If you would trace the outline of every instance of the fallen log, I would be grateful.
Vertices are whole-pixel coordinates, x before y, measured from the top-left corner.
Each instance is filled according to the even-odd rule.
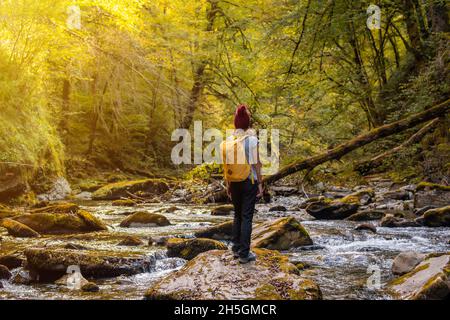
[[[393,155],[399,151],[404,148],[420,141],[426,134],[434,129],[439,121],[439,118],[435,118],[424,126],[414,134],[408,139],[398,146],[394,148],[388,150],[368,160],[359,162],[354,166],[355,170],[362,174],[365,174],[378,167],[383,163],[383,160]]]
[[[331,160],[335,160],[358,148],[368,144],[374,141],[403,131],[425,122],[441,116],[445,114],[449,111],[450,99],[449,99],[419,113],[410,116],[395,122],[381,126],[358,136],[324,153],[301,160],[288,165],[275,174],[264,178],[263,182],[267,185],[271,184],[289,175],[305,169],[311,170],[317,166]],[[227,197],[224,189],[215,193],[208,197],[209,201],[216,202],[226,201]]]

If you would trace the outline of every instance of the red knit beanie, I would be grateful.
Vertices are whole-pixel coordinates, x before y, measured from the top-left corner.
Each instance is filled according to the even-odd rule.
[[[249,128],[250,124],[250,118],[247,110],[247,106],[245,105],[239,105],[236,110],[234,120],[234,124],[236,129],[241,129],[246,130]]]

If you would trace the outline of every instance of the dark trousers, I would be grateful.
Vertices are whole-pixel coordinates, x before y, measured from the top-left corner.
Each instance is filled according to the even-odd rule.
[[[234,217],[232,240],[233,244],[233,251],[238,252],[240,256],[244,258],[248,256],[250,249],[252,226],[252,222],[256,201],[256,197],[258,188],[256,180],[252,185],[251,179],[240,182],[233,182],[230,184],[231,196],[235,212]]]

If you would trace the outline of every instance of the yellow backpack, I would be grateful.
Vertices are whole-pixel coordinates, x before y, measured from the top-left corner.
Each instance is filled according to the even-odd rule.
[[[248,135],[246,135],[237,137],[232,135],[232,139],[221,142],[221,149],[224,177],[225,180],[231,182],[238,182],[246,180],[250,174],[251,166],[246,159],[245,150],[245,146],[244,142]],[[253,174],[252,179],[253,181]]]

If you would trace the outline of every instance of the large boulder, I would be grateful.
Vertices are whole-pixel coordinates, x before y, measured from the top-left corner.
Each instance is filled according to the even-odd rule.
[[[13,236],[15,237],[26,238],[38,237],[41,235],[40,234],[28,226],[14,220],[10,219],[3,219],[1,222],[0,226],[6,229],[7,229],[8,233]]]
[[[92,200],[116,200],[128,197],[132,194],[138,193],[151,194],[163,194],[169,190],[169,186],[164,180],[160,179],[144,179],[142,180],[138,180],[119,182],[108,184],[95,191],[92,195]]]
[[[123,220],[120,224],[121,227],[150,227],[165,226],[170,225],[169,220],[164,216],[159,214],[151,213],[143,211],[138,211],[129,216]]]
[[[286,217],[261,223],[255,226],[252,233],[252,247],[265,248],[275,250],[286,250],[292,248],[301,246],[312,245],[313,243],[308,233],[300,223],[294,217]]]
[[[132,275],[144,272],[148,272],[155,262],[153,257],[145,256],[135,253],[125,253],[96,250],[85,250],[78,252],[73,250],[63,249],[32,248],[25,250],[25,254],[27,261],[27,268],[34,274],[38,275],[38,281],[53,281],[65,275],[69,266],[79,266],[82,276],[96,278],[114,277],[122,275]]]
[[[230,251],[216,250],[202,253],[188,263],[181,269],[156,282],[145,294],[146,299],[155,300],[162,300],[166,299],[175,300],[239,300],[248,299],[271,300],[305,300],[322,299],[320,288],[312,281],[298,276],[298,269],[288,261],[288,257],[281,255],[276,251],[256,249],[257,261],[246,265],[241,265],[232,255]]]
[[[233,220],[229,221],[228,221],[215,225],[211,226],[199,231],[195,232],[195,237],[200,238],[208,238],[218,240],[230,240],[232,237]]]
[[[80,209],[73,213],[55,213],[41,212],[21,215],[13,218],[13,220],[27,226],[32,229],[41,234],[47,235],[48,234],[69,234],[102,231],[107,230],[106,225],[99,219],[85,210]]]
[[[393,262],[392,267],[392,273],[396,275],[402,275],[407,273],[413,270],[419,263],[425,259],[426,255],[424,254],[419,253],[411,251],[407,251],[409,252],[403,252],[396,256]]]
[[[201,253],[212,250],[227,250],[227,246],[221,242],[215,240],[203,238],[187,239],[175,238],[171,238],[166,242],[167,250],[167,255],[170,257],[177,257],[185,259],[190,260],[194,258]]]
[[[450,205],[448,206],[429,210],[424,213],[423,216],[418,219],[419,222],[426,226],[431,227],[449,227],[450,225]]]
[[[381,219],[384,215],[385,212],[381,210],[364,210],[353,214],[345,219],[345,220],[354,221],[362,221],[377,220]]]
[[[408,227],[418,227],[421,225],[415,221],[414,220],[402,217],[396,215],[391,213],[387,213],[382,219],[380,222],[380,226],[383,227],[397,228]]]
[[[422,300],[450,299],[450,254],[443,254],[437,256],[431,255],[416,266],[413,270],[394,280],[389,283],[388,287],[396,297],[401,299]]]
[[[258,248],[264,248],[276,250],[286,250],[290,248],[308,245],[312,245],[312,241],[308,233],[300,223],[294,217],[284,217],[277,219],[267,221],[253,226],[251,245]],[[228,221],[207,228],[199,231],[194,234],[197,238],[208,238],[218,240],[230,240],[232,236],[233,221]]]
[[[372,199],[375,195],[373,189],[367,188],[369,189],[363,189],[348,195],[340,199],[332,200],[326,198],[322,198],[317,201],[309,203],[306,207],[307,213],[311,215],[317,219],[334,220],[340,219],[344,219],[348,217],[357,212],[358,208],[362,205],[368,204]]]
[[[440,207],[449,205],[450,201],[450,186],[435,184],[426,182],[422,182],[418,184],[414,198],[414,204],[415,208],[420,208],[431,205],[436,207]]]

